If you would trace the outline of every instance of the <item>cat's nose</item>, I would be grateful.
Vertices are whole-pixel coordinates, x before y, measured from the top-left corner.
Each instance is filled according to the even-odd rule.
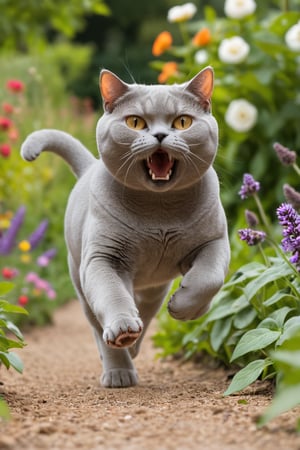
[[[156,137],[159,142],[161,143],[163,139],[168,135],[163,133],[162,133],[158,133],[153,136]]]

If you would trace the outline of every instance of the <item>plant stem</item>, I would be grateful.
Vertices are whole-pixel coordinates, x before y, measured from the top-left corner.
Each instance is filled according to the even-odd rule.
[[[283,12],[288,12],[289,10],[289,0],[282,0],[282,8]]]
[[[300,169],[298,165],[296,164],[298,163],[294,163],[293,166],[294,169],[298,176],[299,175],[300,177]]]

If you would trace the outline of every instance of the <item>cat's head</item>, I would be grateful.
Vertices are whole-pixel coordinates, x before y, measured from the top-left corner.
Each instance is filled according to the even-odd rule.
[[[213,70],[208,66],[200,72],[189,82],[181,84],[167,85],[153,85],[127,84],[110,71],[103,70],[100,75],[100,87],[105,112],[98,122],[97,129],[97,142],[99,151],[103,161],[109,171],[120,183],[134,189],[157,191],[163,191],[183,189],[197,182],[212,164],[216,153],[218,142],[218,129],[216,121],[211,113],[211,97],[213,89]]]

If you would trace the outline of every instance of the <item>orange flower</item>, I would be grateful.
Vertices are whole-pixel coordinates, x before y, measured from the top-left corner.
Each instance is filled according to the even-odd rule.
[[[172,44],[173,40],[172,35],[167,31],[162,31],[156,38],[153,44],[152,49],[152,53],[154,56],[158,56],[165,52],[168,48],[169,49]]]
[[[162,72],[161,72],[158,77],[158,81],[161,83],[165,83],[170,77],[178,72],[178,64],[175,62],[168,62],[163,65]]]
[[[192,41],[195,46],[204,46],[210,43],[211,41],[211,34],[209,29],[208,28],[204,28],[202,29],[195,34],[197,35],[194,36]]]

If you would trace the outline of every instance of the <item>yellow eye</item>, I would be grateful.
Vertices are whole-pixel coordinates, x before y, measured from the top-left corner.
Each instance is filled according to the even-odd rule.
[[[173,123],[173,128],[180,130],[185,130],[189,128],[192,124],[192,117],[191,117],[187,115],[183,115],[176,118]]]
[[[126,119],[126,123],[129,128],[136,130],[141,130],[145,128],[146,128],[146,124],[145,120],[138,116],[128,116]]]

